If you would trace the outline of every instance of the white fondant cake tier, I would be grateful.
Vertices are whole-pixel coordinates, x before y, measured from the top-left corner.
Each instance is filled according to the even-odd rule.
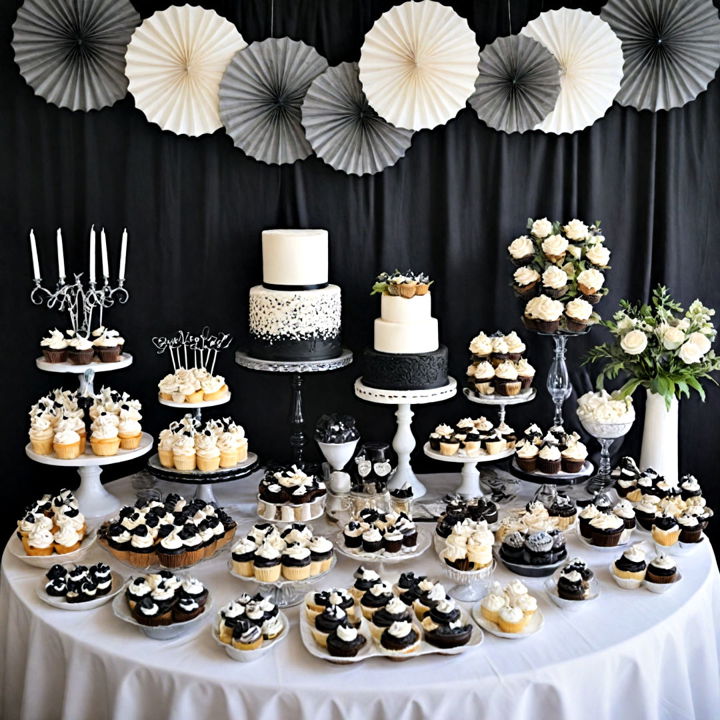
[[[323,285],[328,282],[328,231],[323,229],[271,229],[262,231],[263,283],[267,285],[300,287]]]
[[[306,340],[310,338],[328,339],[337,337],[340,333],[341,319],[341,291],[338,286],[330,284],[323,288],[315,290],[294,291],[274,290],[259,286],[251,287],[249,297],[249,329],[251,335],[270,343],[281,340]]]
[[[431,317],[423,320],[409,323],[389,322],[380,318],[374,321],[374,349],[379,352],[398,354],[411,354],[432,352],[438,349],[439,345],[438,323],[437,319]]]
[[[431,292],[427,294],[410,298],[404,298],[400,296],[394,296],[383,294],[381,297],[381,313],[380,318],[385,321],[395,323],[407,323],[407,324],[426,321],[431,318],[432,307]]]

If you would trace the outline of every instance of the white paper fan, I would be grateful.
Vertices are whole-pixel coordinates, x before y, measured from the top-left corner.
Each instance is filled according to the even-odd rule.
[[[157,12],[143,22],[133,35],[126,54],[126,73],[129,80],[129,91],[133,94],[137,107],[143,111],[149,120],[174,133],[195,136],[213,132],[222,126],[219,115],[218,89],[224,70],[235,53],[247,45],[235,26],[214,11],[184,4]]]
[[[539,41],[554,54],[561,67],[561,89],[554,109],[535,129],[558,134],[575,132],[589,126],[605,114],[619,90],[623,72],[623,55],[620,41],[608,24],[592,13],[581,10],[564,8],[543,13],[524,27],[521,33]]]
[[[416,130],[435,127],[453,118],[465,105],[466,100],[473,93],[477,70],[479,49],[473,32],[465,20],[448,7],[432,0],[411,1],[390,9],[377,20],[365,37],[359,64],[359,76],[370,105],[387,121],[398,127]]]

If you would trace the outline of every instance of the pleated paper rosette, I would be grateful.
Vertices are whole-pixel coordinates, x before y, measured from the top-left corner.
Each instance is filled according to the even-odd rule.
[[[582,10],[564,8],[556,10],[544,12],[525,26],[520,33],[539,41],[556,57],[561,69],[561,88],[554,110],[535,128],[548,133],[573,133],[591,125],[607,112],[619,90],[623,72],[623,59],[620,41],[608,24],[595,14]]]
[[[624,57],[624,76],[616,99],[619,104],[643,110],[665,110],[682,106],[693,100],[706,89],[720,64],[720,21],[717,9],[710,0],[611,0],[601,9],[601,15],[621,40]]]
[[[173,133],[195,136],[213,132],[222,126],[219,114],[218,89],[223,73],[234,54],[247,45],[235,26],[212,10],[184,4],[156,12],[142,23],[133,35],[126,54],[129,89],[134,96],[136,105],[150,121]]]
[[[555,106],[560,90],[560,66],[553,54],[537,41],[522,34],[499,38],[484,48],[480,55],[475,91],[468,101],[479,117],[491,128],[507,133],[524,132],[533,129],[548,116]]]
[[[327,68],[327,61],[313,48],[305,43],[287,38],[271,38],[252,44],[232,59],[222,79],[220,90],[220,111],[223,123],[234,144],[254,159],[270,164],[287,164],[307,157],[313,152],[301,123],[301,106],[311,82]]]
[[[415,130],[437,127],[452,119],[464,106],[474,89],[479,51],[474,34],[466,20],[455,13],[453,9],[432,0],[409,1],[387,10],[365,35],[359,63],[359,77],[369,102],[379,115],[395,126]]]
[[[395,127],[380,117],[369,105],[358,78],[358,68],[356,63],[347,62],[327,69],[311,83],[302,106],[302,121],[306,136],[317,156],[334,168],[349,174],[361,175],[377,173],[397,162],[411,145],[413,132]]]
[[[112,105],[126,95],[128,83],[125,74],[125,50],[133,31],[140,21],[140,16],[127,0],[26,0],[19,9],[13,28],[13,47],[21,75],[37,94],[58,107],[84,111],[100,109]]]

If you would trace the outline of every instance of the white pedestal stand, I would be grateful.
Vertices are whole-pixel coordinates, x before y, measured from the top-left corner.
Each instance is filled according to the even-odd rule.
[[[86,452],[75,459],[71,460],[60,459],[52,455],[40,455],[33,451],[30,443],[25,448],[27,456],[34,461],[45,465],[71,467],[77,468],[80,479],[80,486],[74,493],[78,501],[81,511],[86,517],[95,518],[100,517],[113,513],[121,507],[122,503],[105,489],[101,483],[100,478],[103,466],[125,462],[142,456],[149,452],[153,445],[153,438],[147,433],[143,432],[139,447],[132,450],[124,450],[120,449],[116,455],[106,457],[93,455],[88,441]]]
[[[413,413],[411,409],[412,405],[433,403],[452,398],[457,393],[457,384],[454,378],[449,377],[447,385],[435,389],[406,391],[387,390],[369,387],[362,383],[362,378],[356,379],[354,387],[356,396],[372,403],[396,405],[397,430],[392,442],[392,446],[398,457],[398,465],[388,485],[388,490],[399,489],[406,485],[411,486],[415,500],[426,494],[427,490],[412,470],[410,456],[416,444],[411,428]]]
[[[214,400],[202,401],[194,403],[167,401],[158,396],[158,400],[159,404],[193,413],[194,417],[198,422],[202,422],[202,409],[224,405],[230,401],[232,394],[228,391],[222,398]]]
[[[425,443],[422,450],[426,456],[438,461],[458,464],[462,464],[461,477],[461,483],[455,492],[465,498],[472,498],[484,496],[480,485],[480,473],[476,465],[495,462],[507,458],[514,454],[514,450],[508,450],[493,455],[465,456],[456,455],[446,456],[431,449],[429,443]]]
[[[143,433],[139,448],[132,450],[119,450],[116,455],[107,457],[93,455],[90,449],[90,443],[88,438],[86,453],[74,460],[57,459],[54,455],[45,456],[35,453],[30,443],[26,447],[26,455],[38,463],[55,466],[76,467],[80,478],[80,485],[75,494],[83,514],[89,518],[105,516],[116,511],[123,504],[105,489],[100,480],[101,466],[123,462],[142,456],[152,448],[153,442],[151,435]],[[134,360],[131,354],[123,353],[116,362],[93,362],[88,364],[78,365],[69,362],[57,363],[50,363],[42,357],[36,358],[36,367],[46,372],[77,375],[79,384],[79,396],[87,398],[94,397],[94,375],[99,372],[109,372],[130,366]]]

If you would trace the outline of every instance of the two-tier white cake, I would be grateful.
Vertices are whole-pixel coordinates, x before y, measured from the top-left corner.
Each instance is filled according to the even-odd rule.
[[[250,288],[249,307],[249,355],[269,360],[288,361],[321,360],[336,357],[341,353],[341,292],[339,287],[328,283],[328,232],[321,229],[275,229],[262,232],[263,284]]]
[[[438,321],[432,315],[432,300],[429,281],[422,275],[394,273],[380,276],[374,288],[375,292],[381,292],[381,316],[374,321],[374,338],[373,349],[367,349],[364,354],[363,383],[368,386],[394,390],[411,390],[435,388],[447,384],[447,348],[439,344]]]

